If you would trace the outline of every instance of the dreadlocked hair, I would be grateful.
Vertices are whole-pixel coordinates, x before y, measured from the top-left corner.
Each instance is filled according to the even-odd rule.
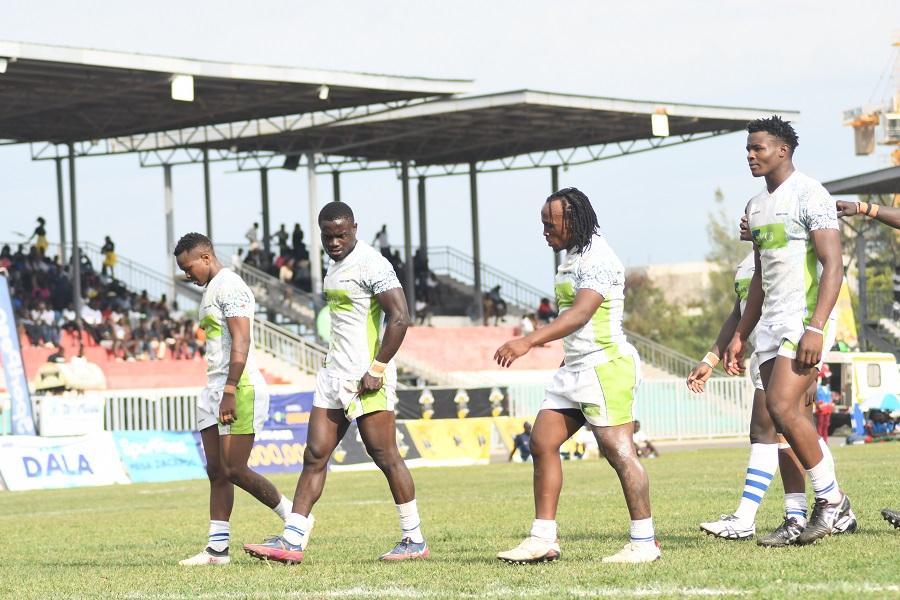
[[[599,226],[596,214],[587,196],[576,188],[570,187],[558,190],[549,196],[546,201],[550,202],[557,199],[563,202],[564,219],[567,230],[571,233],[571,247],[575,252],[580,253],[590,247],[593,236],[598,232]]]
[[[214,254],[213,246],[211,240],[205,235],[195,232],[191,232],[181,237],[177,243],[173,253],[173,255],[177,257],[184,252],[189,252],[198,247],[207,248]]]
[[[763,119],[757,119],[748,123],[747,129],[748,133],[763,132],[767,133],[781,140],[790,147],[791,155],[799,144],[799,139],[790,121],[786,121],[776,115],[770,117]]]

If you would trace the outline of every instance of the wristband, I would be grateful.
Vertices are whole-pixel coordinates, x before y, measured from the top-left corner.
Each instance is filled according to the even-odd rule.
[[[824,335],[824,331],[821,329],[811,326],[812,325],[808,325],[804,328],[808,331],[811,331],[820,335]]]
[[[703,359],[700,361],[706,364],[711,368],[714,369],[720,361],[719,357],[711,352],[707,352]]]
[[[388,365],[377,360],[373,360],[373,361],[368,370],[369,375],[375,378],[380,378],[383,376]]]
[[[871,214],[867,215],[871,218],[874,218],[878,215],[879,205],[875,204],[871,204],[870,206]]]
[[[226,394],[235,394],[236,392],[236,386],[231,384],[226,384],[223,389],[223,393]]]
[[[861,201],[857,203],[857,208],[858,214],[863,214],[868,215],[869,208],[869,204],[866,202]]]

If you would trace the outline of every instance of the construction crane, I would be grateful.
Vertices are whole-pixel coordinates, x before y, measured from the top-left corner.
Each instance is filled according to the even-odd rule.
[[[892,45],[895,49],[888,66],[873,94],[873,99],[885,78],[884,75],[889,73],[882,97],[878,100],[879,104],[851,109],[844,112],[844,125],[852,127],[854,131],[855,154],[860,156],[874,154],[877,145],[895,146],[890,155],[892,165],[900,165],[900,33],[896,33]],[[883,125],[880,136],[876,136],[876,127]]]

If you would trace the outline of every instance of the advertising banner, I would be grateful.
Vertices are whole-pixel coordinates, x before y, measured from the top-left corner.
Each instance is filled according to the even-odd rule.
[[[496,417],[509,415],[508,389],[504,387],[478,388],[469,389],[443,388],[419,390],[414,389],[397,391],[399,403],[396,409],[397,419],[431,419],[489,417]]]
[[[0,362],[3,368],[11,404],[11,426],[13,435],[32,435],[36,433],[28,384],[23,362],[11,299],[10,291],[6,277],[0,275]]]
[[[444,419],[408,421],[404,423],[419,454],[430,464],[486,464],[490,458],[490,449],[493,420],[489,418],[473,418],[471,419]]]
[[[112,433],[122,462],[132,482],[136,483],[159,482],[206,478],[206,472],[193,436],[190,432],[145,431],[123,431]]]
[[[254,443],[248,463],[251,469],[260,473],[299,473],[302,468],[303,457],[307,436],[308,425],[301,425],[296,427],[272,429],[265,429],[256,435]]]
[[[45,438],[33,436],[8,436],[0,439],[0,473],[8,489],[12,491],[108,485],[113,484],[128,484],[129,480],[119,459],[119,455],[111,434],[102,433],[89,436],[64,438]]]
[[[329,463],[329,468],[333,470],[355,470],[360,468],[373,469],[377,468],[366,450],[355,420],[350,426],[346,434],[333,453]],[[419,465],[421,455],[413,442],[406,424],[399,421],[396,425],[396,441],[400,455],[410,467]]]
[[[264,429],[300,426],[304,426],[308,423],[313,401],[313,393],[308,391],[303,393],[272,395],[270,398],[269,415],[264,425]]]
[[[84,435],[102,432],[104,423],[104,398],[98,394],[45,396],[40,397],[39,409],[40,419],[40,432],[43,437]]]

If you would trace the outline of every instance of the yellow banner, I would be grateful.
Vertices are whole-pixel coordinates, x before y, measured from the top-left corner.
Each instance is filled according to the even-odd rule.
[[[836,341],[844,343],[851,348],[858,348],[858,343],[857,332],[848,283],[844,277],[836,304]]]
[[[404,422],[412,440],[422,458],[434,460],[455,460],[466,459],[480,462],[489,460],[493,418],[486,418],[411,420]]]

